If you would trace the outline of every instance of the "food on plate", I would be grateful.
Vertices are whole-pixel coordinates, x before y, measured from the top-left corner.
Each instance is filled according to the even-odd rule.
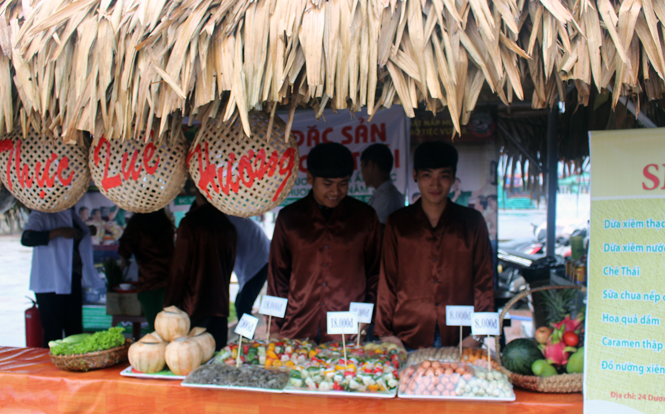
[[[124,345],[126,340],[122,333],[125,329],[121,327],[113,327],[106,331],[102,331],[91,334],[76,335],[75,338],[64,338],[61,343],[55,343],[50,348],[51,355],[74,355],[102,351],[118,347]]]
[[[186,384],[198,384],[241,387],[248,387],[270,389],[283,389],[289,380],[289,374],[278,370],[270,370],[259,367],[241,366],[237,368],[221,364],[208,364],[198,368],[187,376],[183,382]]]
[[[459,397],[500,398],[504,399],[515,398],[512,386],[505,375],[495,370],[490,370],[464,362],[442,362],[435,360],[425,360],[419,364],[407,366],[400,372],[399,390],[400,394],[441,397]]]
[[[380,392],[395,392],[398,382],[397,370],[404,359],[405,350],[392,343],[367,343],[359,346],[355,343],[347,343],[347,361],[344,360],[343,345],[339,342],[328,343],[317,346],[308,341],[286,339],[269,343],[255,342],[244,344],[239,348],[237,344],[231,344],[225,347],[215,359],[215,363],[235,366],[239,352],[242,364],[261,366],[268,368],[290,371],[289,387],[302,390],[319,391]]]
[[[187,336],[190,330],[190,320],[188,314],[175,306],[169,306],[157,314],[154,324],[156,331],[165,342],[170,342],[179,337],[183,337]]]
[[[200,345],[195,341],[187,337],[181,337],[174,340],[166,346],[165,353],[165,360],[170,370],[176,375],[187,375],[192,371],[201,365],[202,355],[202,350]]]
[[[524,338],[518,338],[508,343],[504,348],[502,354],[502,363],[509,371],[523,375],[533,375],[532,368],[533,363],[538,360],[543,359],[543,355],[537,344],[533,340]]]
[[[144,373],[156,373],[162,371],[165,366],[165,352],[166,344],[162,341],[157,339],[151,335],[147,335],[143,338],[130,346],[128,353],[129,362],[134,370]]]

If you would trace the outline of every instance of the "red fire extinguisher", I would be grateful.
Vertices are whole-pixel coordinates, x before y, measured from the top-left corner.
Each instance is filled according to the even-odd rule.
[[[39,309],[35,300],[26,296],[33,304],[33,306],[25,311],[25,321],[26,343],[27,347],[39,348],[43,347],[43,330],[41,322],[40,313]]]

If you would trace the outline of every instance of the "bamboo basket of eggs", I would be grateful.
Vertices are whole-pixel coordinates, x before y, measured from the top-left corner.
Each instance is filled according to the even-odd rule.
[[[190,320],[188,314],[173,305],[166,308],[157,315],[155,321],[155,332],[145,336],[129,348],[128,357],[134,371],[149,374],[161,372],[167,367],[174,375],[185,376],[198,367],[211,359],[215,351],[216,344],[213,336],[201,327],[195,327],[190,330]]]

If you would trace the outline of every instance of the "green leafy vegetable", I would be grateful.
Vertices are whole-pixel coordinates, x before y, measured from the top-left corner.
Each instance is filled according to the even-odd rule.
[[[125,338],[122,334],[125,328],[119,327],[113,327],[106,331],[97,332],[87,337],[80,342],[74,344],[62,343],[51,348],[51,355],[73,355],[101,351],[114,348],[123,345],[125,342]]]

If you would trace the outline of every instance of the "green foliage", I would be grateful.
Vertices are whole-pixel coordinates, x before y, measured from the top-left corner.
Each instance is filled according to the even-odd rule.
[[[552,323],[557,323],[564,319],[566,315],[571,315],[573,318],[576,314],[577,306],[576,301],[578,293],[578,290],[574,289],[558,289],[541,292],[544,305],[545,305],[545,321],[548,327]]]
[[[110,258],[103,263],[105,273],[106,277],[106,283],[107,291],[112,291],[113,287],[123,282],[123,276],[122,271],[120,267],[115,259]]]
[[[54,346],[51,349],[51,355],[73,355],[101,351],[114,348],[123,345],[125,342],[125,338],[122,333],[125,329],[121,327],[113,327],[106,331],[97,332],[87,337],[80,342],[71,344],[64,342]]]

